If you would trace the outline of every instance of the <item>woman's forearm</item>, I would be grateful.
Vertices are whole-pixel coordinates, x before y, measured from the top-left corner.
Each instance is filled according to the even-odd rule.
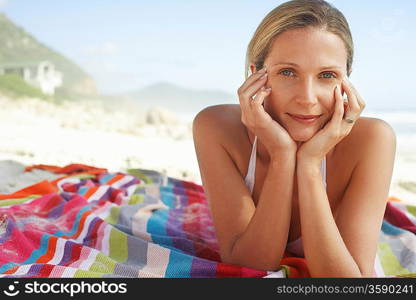
[[[276,270],[280,264],[287,242],[291,216],[294,176],[296,165],[296,153],[271,159],[256,209],[246,229],[234,243],[231,253],[231,263],[264,270]]]
[[[360,270],[347,248],[342,238],[334,219],[329,203],[326,191],[322,181],[319,163],[312,163],[299,159],[297,162],[297,177],[302,237],[305,256],[308,264],[309,272],[312,277],[361,277]]]

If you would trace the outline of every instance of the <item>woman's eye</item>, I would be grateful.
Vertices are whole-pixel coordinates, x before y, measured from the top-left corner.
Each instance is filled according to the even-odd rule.
[[[283,70],[279,73],[282,74],[284,76],[289,76],[289,77],[293,76],[293,71],[289,70]]]
[[[294,77],[295,75],[294,71],[289,69],[285,69],[279,72],[279,74],[280,74],[287,77]],[[321,78],[328,79],[337,78],[336,74],[332,72],[323,72],[325,73],[321,73],[320,76]]]
[[[326,73],[322,73],[321,76],[326,79],[336,78],[335,74],[331,72],[324,72]]]

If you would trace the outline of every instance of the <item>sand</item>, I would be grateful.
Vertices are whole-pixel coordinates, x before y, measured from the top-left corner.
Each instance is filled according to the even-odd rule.
[[[129,168],[141,168],[157,170],[170,176],[200,183],[200,180],[192,138],[191,123],[169,120],[165,123],[152,120],[150,125],[145,119],[146,114],[142,112],[111,112],[91,104],[70,103],[59,106],[36,99],[27,99],[23,101],[14,101],[0,96],[0,156],[1,166],[0,181],[4,182],[4,178],[8,173],[17,175],[18,165],[47,164],[62,166],[72,163],[81,163],[106,168],[111,171],[123,171]],[[20,182],[13,184],[19,187],[32,181],[28,176],[19,177]],[[0,182],[0,190],[5,190],[4,184]],[[7,176],[9,183],[12,177]],[[31,178],[37,178],[34,174]]]

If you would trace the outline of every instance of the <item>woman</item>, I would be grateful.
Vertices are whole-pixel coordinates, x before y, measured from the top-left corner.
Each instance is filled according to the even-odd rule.
[[[193,124],[194,140],[203,186],[209,202],[223,262],[264,270],[277,270],[285,251],[306,258],[311,277],[372,277],[379,235],[387,200],[394,162],[396,143],[395,131],[385,122],[379,119],[359,117],[366,104],[348,79],[353,61],[353,43],[348,23],[342,13],[323,0],[294,0],[280,5],[267,15],[256,30],[247,50],[246,80],[238,90],[240,105],[219,105],[206,108],[195,117]],[[248,68],[253,74],[247,76]]]

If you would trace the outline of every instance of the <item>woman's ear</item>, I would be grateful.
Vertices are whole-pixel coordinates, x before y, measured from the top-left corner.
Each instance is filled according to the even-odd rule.
[[[250,68],[251,74],[255,73],[256,71],[255,65],[254,64],[250,64]]]

